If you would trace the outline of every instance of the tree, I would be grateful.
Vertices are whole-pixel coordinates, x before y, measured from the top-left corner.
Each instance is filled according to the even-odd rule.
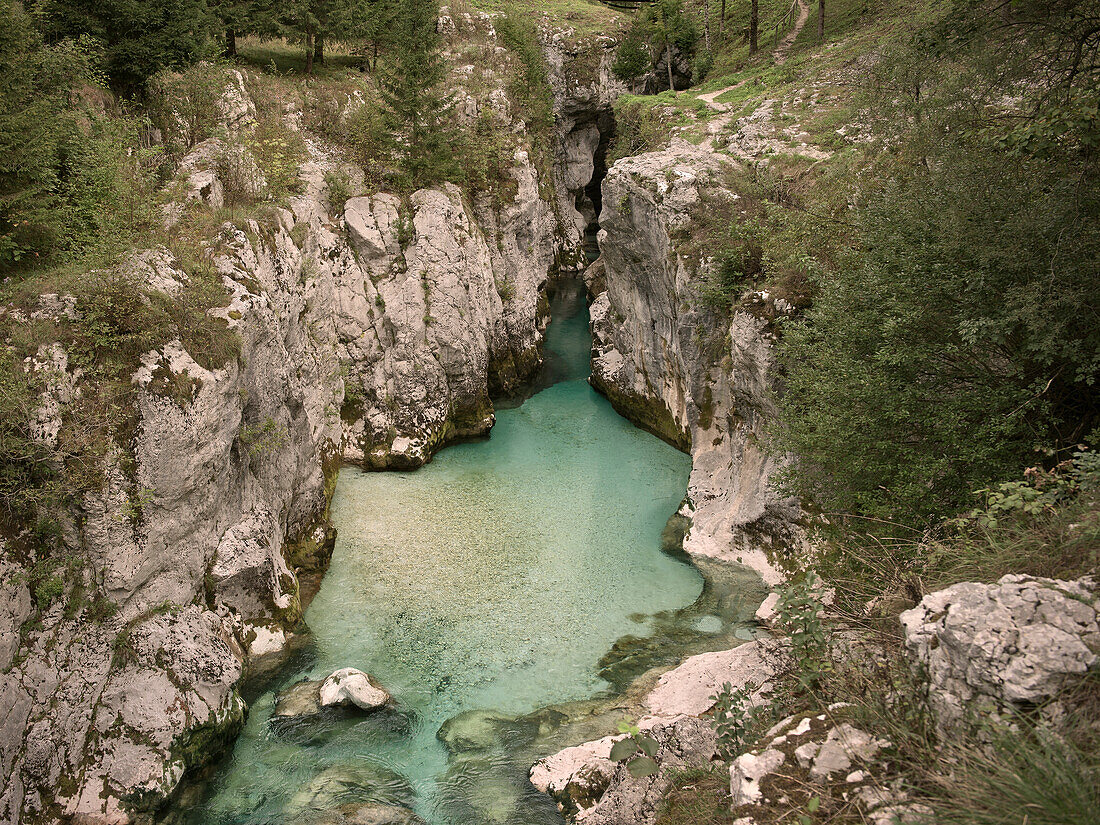
[[[690,58],[694,53],[699,34],[696,24],[684,11],[682,0],[658,0],[643,8],[635,18],[617,57],[614,71],[621,79],[632,79],[643,73],[643,69],[655,69],[663,56],[665,60],[669,88],[675,92],[673,72],[673,51]]]
[[[750,55],[754,55],[758,50],[759,16],[758,0],[751,0],[751,6],[749,36]]]
[[[438,0],[405,0],[396,11],[392,28],[393,54],[381,73],[382,96],[387,109],[387,119],[392,135],[391,152],[401,161],[410,186],[419,187],[449,176],[453,162],[447,125],[450,105],[443,87],[446,69],[441,53],[441,37],[437,30]]]
[[[137,0],[46,0],[42,6],[43,25],[48,38],[55,40],[85,36],[95,39],[103,45],[106,69],[114,86],[126,93],[140,92],[149,77],[164,69],[180,69],[211,55],[211,34],[217,22],[204,0],[160,0],[156,3]]]
[[[254,30],[256,13],[254,0],[212,0],[211,9],[220,22],[224,37],[223,55],[230,58],[235,57],[237,53],[237,38]]]
[[[802,322],[787,326],[781,350],[787,376],[778,443],[799,457],[793,488],[829,511],[900,522],[919,528],[970,503],[973,491],[1009,476],[1049,455],[1100,440],[1100,323],[1100,294],[1095,285],[1100,255],[1100,124],[1095,93],[1100,35],[1081,5],[1068,1],[1058,9],[1036,0],[1015,9],[1036,14],[1006,33],[1000,11],[985,4],[961,4],[901,53],[883,61],[870,82],[875,130],[889,150],[880,154],[857,201],[862,253],[821,278],[815,303]],[[1009,108],[1001,96],[1008,87],[1025,91]]]

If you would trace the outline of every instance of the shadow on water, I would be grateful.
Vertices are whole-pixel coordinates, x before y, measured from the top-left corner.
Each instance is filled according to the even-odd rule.
[[[253,825],[345,822],[363,804],[412,808],[432,825],[562,825],[555,803],[531,787],[526,775],[533,761],[568,745],[608,734],[623,717],[641,715],[640,698],[660,673],[687,655],[731,646],[754,635],[753,614],[766,592],[758,577],[740,567],[705,561],[692,564],[681,550],[687,519],[667,516],[684,492],[688,458],[625,422],[587,384],[591,346],[584,284],[574,280],[558,282],[550,297],[553,322],[546,331],[544,365],[527,393],[503,405],[492,440],[448,448],[429,466],[414,473],[363,474],[348,469],[333,506],[341,534],[328,575],[306,616],[312,626],[278,668],[256,674],[243,689],[251,713],[234,751],[182,794],[168,820],[189,825]],[[340,666],[359,666],[380,679],[398,699],[396,707],[369,716],[331,708],[296,719],[273,716],[277,693],[302,679],[317,679]]]

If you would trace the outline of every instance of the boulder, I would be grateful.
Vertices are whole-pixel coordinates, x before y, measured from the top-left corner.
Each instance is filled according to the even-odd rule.
[[[965,721],[970,713],[984,709],[993,712],[1043,702],[1055,696],[1069,677],[1081,675],[1100,666],[1100,588],[1094,579],[1064,581],[1009,574],[993,584],[965,582],[928,595],[914,608],[901,614],[907,650],[927,674],[930,703],[942,733]]]
[[[319,699],[321,707],[338,706],[353,706],[366,711],[376,710],[384,706],[393,699],[388,692],[372,683],[369,675],[354,668],[343,668],[329,675],[322,683],[319,690]]]
[[[500,730],[502,724],[513,721],[514,717],[485,709],[478,709],[461,713],[445,721],[437,733],[437,737],[452,754],[465,751],[476,751],[490,749],[501,741]]]
[[[288,813],[301,816],[317,811],[326,812],[337,810],[366,809],[365,816],[370,812],[370,808],[379,806],[408,808],[414,802],[415,794],[410,783],[398,773],[379,765],[359,762],[353,765],[336,765],[323,770],[295,794],[288,805]]]
[[[273,717],[297,717],[314,715],[321,711],[320,694],[321,682],[316,680],[303,680],[295,684],[278,694],[275,699],[276,705]]]

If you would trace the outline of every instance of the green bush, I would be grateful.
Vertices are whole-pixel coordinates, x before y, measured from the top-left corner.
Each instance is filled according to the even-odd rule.
[[[1046,27],[1024,24],[1007,40],[1000,18],[981,5],[962,4],[945,21],[878,65],[868,95],[868,114],[884,146],[854,199],[863,250],[818,279],[816,302],[803,320],[788,326],[780,355],[788,376],[780,408],[779,447],[800,457],[789,488],[834,515],[874,518],[920,528],[965,506],[971,493],[1036,461],[1036,447],[1093,444],[1100,435],[1100,398],[1095,389],[1100,374],[1100,292],[1096,288],[1096,261],[1100,259],[1100,166],[1100,118],[1070,116],[1085,93],[1087,71],[1072,68],[1076,59],[1067,39],[1049,37]],[[1011,113],[1003,113],[1003,91],[1012,81],[1025,97]],[[1059,25],[1073,32],[1078,6],[1052,7]],[[1038,63],[1047,67],[1041,80],[1035,74]]]

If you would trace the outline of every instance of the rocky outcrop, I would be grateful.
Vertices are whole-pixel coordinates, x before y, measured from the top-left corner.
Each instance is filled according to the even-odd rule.
[[[675,772],[687,767],[708,767],[716,751],[715,730],[705,715],[714,707],[715,697],[725,683],[746,693],[748,706],[761,704],[773,692],[775,674],[787,666],[783,644],[763,639],[729,650],[690,656],[681,665],[660,676],[655,686],[643,696],[641,706],[646,715],[637,723],[640,730],[660,743],[656,758],[661,769],[655,777],[633,778],[624,765],[611,761],[611,747],[625,736],[616,735],[570,747],[537,762],[529,772],[533,786],[555,799],[561,811],[574,820],[589,823],[652,823]]]
[[[681,253],[704,187],[714,197],[739,198],[723,186],[721,173],[728,160],[677,139],[668,150],[622,159],[612,167],[603,183],[603,210],[601,214],[599,279],[589,278],[593,289],[602,288],[591,309],[595,347],[592,382],[627,417],[692,454],[693,468],[687,497],[694,522],[683,546],[687,553],[746,563],[773,585],[779,578],[767,555],[778,548],[796,548],[801,544],[796,503],[781,497],[769,485],[781,462],[763,448],[764,425],[773,414],[773,342],[768,320],[775,307],[756,313],[738,309],[726,317],[704,307],[697,298],[702,269],[709,263]]]
[[[540,37],[549,70],[549,80],[554,102],[555,173],[558,214],[562,216],[563,245],[562,264],[567,267],[579,266],[585,259],[581,247],[586,230],[595,223],[600,212],[600,184],[606,171],[605,162],[607,150],[614,131],[613,103],[627,88],[610,71],[615,59],[617,40],[613,33],[591,38],[577,38],[572,30],[555,29],[547,24],[540,29]]]
[[[928,821],[931,811],[927,806],[910,801],[908,793],[883,779],[880,763],[892,747],[892,743],[869,734],[845,719],[845,705],[833,705],[821,714],[801,714],[784,719],[765,734],[761,746],[736,757],[729,766],[731,808],[737,825],[751,825],[771,821],[776,804],[783,805],[789,810],[813,810],[819,805],[824,812],[842,809],[873,825],[914,825]]]
[[[24,626],[18,650],[6,648],[0,687],[1,820],[17,822],[72,816],[85,821],[123,821],[162,805],[188,769],[201,765],[230,741],[245,711],[236,689],[247,657],[278,650],[301,615],[296,576],[285,559],[303,544],[321,549],[327,499],[325,467],[339,440],[340,382],[331,312],[332,283],[299,280],[303,254],[290,238],[293,215],[283,211],[274,227],[223,228],[213,260],[229,293],[229,305],[212,311],[224,320],[224,336],[240,340],[240,356],[207,370],[177,340],[145,355],[132,380],[137,393],[132,443],[114,448],[104,459],[102,487],[84,498],[62,521],[75,561],[62,594],[29,625],[31,606],[24,582],[6,577],[2,585],[11,627]],[[145,289],[176,295],[190,277],[165,249],[134,256],[119,274]],[[30,567],[9,545],[4,552],[7,567]]]
[[[929,701],[941,732],[948,733],[956,725],[978,720],[981,715],[1034,706],[1055,697],[1069,680],[1100,667],[1100,587],[1090,578],[1070,582],[1008,574],[994,584],[965,582],[925,596],[918,606],[901,614],[908,652],[927,675]]]
[[[327,229],[318,232],[320,260],[333,269],[336,288],[336,320],[347,389],[344,406],[344,457],[372,468],[419,466],[450,439],[486,434],[493,424],[490,391],[509,391],[528,378],[540,362],[539,346],[546,308],[542,295],[555,252],[553,211],[539,196],[537,174],[524,152],[518,152],[511,171],[517,184],[517,197],[490,220],[477,220],[478,211],[455,186],[415,192],[407,201],[391,194],[354,198],[346,204],[343,223],[347,235]]]

